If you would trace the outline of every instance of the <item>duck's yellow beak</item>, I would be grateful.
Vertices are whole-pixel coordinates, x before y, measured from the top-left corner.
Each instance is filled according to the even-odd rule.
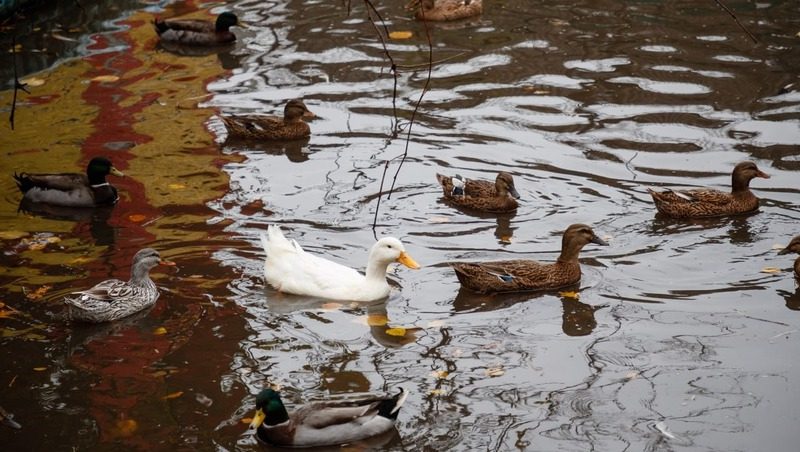
[[[403,251],[397,259],[397,263],[398,262],[404,265],[409,268],[414,269],[419,269],[420,265],[411,257],[404,251]]]
[[[163,260],[163,259],[159,261],[160,266],[161,265],[168,266],[176,266],[176,263],[172,261]]]
[[[121,177],[125,177],[123,173],[112,166],[110,170],[110,174]]]
[[[262,409],[258,409],[254,415],[249,427],[251,429],[255,429],[259,427],[263,422],[265,418],[265,414]]]

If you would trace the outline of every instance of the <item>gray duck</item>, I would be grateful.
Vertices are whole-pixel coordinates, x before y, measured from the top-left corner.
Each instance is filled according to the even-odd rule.
[[[470,17],[478,15],[482,13],[482,0],[412,0],[406,7],[407,10],[415,12],[415,17],[420,20],[439,21],[451,21]]]
[[[87,166],[86,174],[70,173],[46,174],[32,174],[24,172],[13,176],[19,189],[23,194],[23,200],[30,204],[44,204],[67,207],[93,207],[114,205],[119,199],[116,188],[106,181],[106,176],[110,174],[121,177],[125,175],[117,170],[107,158],[101,157],[94,157]]]
[[[294,99],[287,102],[284,108],[284,117],[257,115],[227,116],[221,117],[228,131],[228,139],[246,139],[274,141],[279,140],[293,140],[308,137],[310,133],[310,127],[303,119],[311,119],[316,116],[309,110],[301,99]]]
[[[793,252],[800,254],[800,235],[794,237],[786,247],[777,254],[784,255]],[[797,280],[800,281],[800,257],[795,260],[794,265],[794,273]]]
[[[558,289],[579,282],[581,277],[581,271],[578,259],[579,253],[586,244],[593,243],[604,246],[608,244],[597,236],[589,226],[582,224],[572,224],[563,232],[561,253],[555,263],[546,264],[530,260],[513,260],[478,263],[451,263],[462,286],[480,293],[499,293]]]
[[[231,26],[241,25],[236,15],[230,12],[223,12],[217,18],[215,22],[197,19],[166,19],[156,18],[153,23],[156,33],[162,41],[195,46],[215,46],[235,42],[236,36],[229,30]]]
[[[660,192],[650,189],[648,191],[652,197],[659,213],[674,218],[695,218],[742,214],[756,211],[759,206],[759,200],[750,190],[749,184],[751,180],[758,177],[767,179],[771,176],[759,170],[755,163],[748,161],[737,164],[734,168],[732,174],[732,189],[730,193],[708,188],[678,191],[673,189]]]
[[[465,179],[458,175],[452,177],[436,174],[437,179],[442,187],[445,199],[452,204],[459,207],[494,213],[502,213],[511,212],[517,209],[520,196],[516,189],[512,175],[506,172],[499,172],[494,182],[482,180]]]
[[[159,292],[156,286],[149,276],[150,269],[158,265],[175,266],[174,262],[162,260],[158,252],[151,248],[145,248],[135,254],[132,261],[131,278],[126,282],[116,279],[106,280],[85,291],[74,292],[64,299],[70,310],[70,319],[93,323],[109,322],[123,318],[150,307],[154,304],[159,296]]]
[[[368,394],[357,397],[352,397],[309,403],[289,414],[283,404],[278,392],[271,389],[264,389],[256,397],[256,412],[250,426],[256,429],[256,435],[259,440],[268,444],[287,447],[304,447],[337,446],[362,440],[388,432],[394,428],[394,423],[409,392],[401,388],[397,395],[387,396]]]

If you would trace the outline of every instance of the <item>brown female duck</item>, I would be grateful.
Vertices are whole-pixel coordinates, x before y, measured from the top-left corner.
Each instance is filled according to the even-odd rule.
[[[794,237],[786,247],[777,254],[784,255],[793,252],[800,254],[800,235]],[[794,263],[794,273],[796,278],[800,281],[800,258],[797,258]]]
[[[547,264],[529,260],[514,260],[479,263],[451,263],[462,286],[480,293],[499,293],[557,289],[580,281],[581,273],[578,257],[580,251],[588,242],[606,246],[608,244],[598,237],[589,226],[581,224],[573,224],[563,233],[561,254],[555,263]]]
[[[451,21],[470,17],[478,15],[482,13],[482,0],[413,0],[407,5],[406,9],[415,12],[415,17],[420,20],[439,21]]]
[[[165,20],[157,17],[153,23],[157,34],[162,41],[172,42],[181,44],[197,46],[212,46],[230,43],[235,41],[236,37],[228,28],[240,24],[236,15],[229,12],[224,12],[219,15],[214,23],[205,20],[191,19],[175,19]]]
[[[494,183],[490,181],[465,179],[460,176],[450,177],[438,174],[436,176],[443,189],[444,198],[454,205],[460,207],[495,213],[511,212],[517,209],[520,195],[515,188],[513,177],[508,172],[499,172]]]
[[[316,117],[300,99],[292,99],[285,105],[283,118],[271,116],[258,115],[221,117],[228,131],[228,138],[263,140],[291,140],[303,138],[310,135],[310,127],[303,119],[308,119]]]
[[[727,193],[709,188],[680,191],[669,190],[661,192],[648,189],[660,214],[675,218],[688,218],[709,217],[747,213],[757,210],[759,205],[759,200],[750,190],[749,185],[751,180],[756,177],[769,178],[770,176],[759,170],[755,163],[746,161],[736,165],[732,173],[732,191]]]

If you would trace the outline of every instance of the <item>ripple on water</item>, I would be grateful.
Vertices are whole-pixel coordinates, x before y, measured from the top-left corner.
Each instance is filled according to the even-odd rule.
[[[611,83],[630,84],[638,86],[641,90],[662,94],[691,95],[707,94],[713,91],[708,87],[697,83],[679,82],[670,82],[656,81],[640,77],[617,77],[607,80]]]

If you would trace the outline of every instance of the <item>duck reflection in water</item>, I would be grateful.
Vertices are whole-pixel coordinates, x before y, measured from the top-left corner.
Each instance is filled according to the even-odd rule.
[[[251,140],[245,140],[233,138],[229,138],[226,143],[226,148],[235,153],[239,153],[244,150],[253,151],[259,151],[269,155],[285,155],[291,162],[300,163],[307,161],[312,152],[308,145],[310,140],[308,136],[304,138],[286,141],[274,141],[254,142]]]
[[[18,207],[18,212],[30,215],[34,215],[54,220],[69,221],[79,223],[75,228],[79,236],[85,228],[81,223],[87,223],[89,227],[90,236],[95,240],[95,245],[106,246],[114,244],[116,237],[116,229],[108,224],[113,211],[113,206],[99,207],[90,209],[86,208],[75,208],[30,202],[23,198]]]
[[[728,235],[732,244],[744,244],[751,243],[755,240],[755,236],[751,230],[751,226],[748,218],[756,213],[747,213],[733,216],[702,218],[676,219],[660,215],[656,215],[652,222],[651,231],[660,235],[671,234],[682,234],[691,231],[698,231],[716,228],[728,227]]]

